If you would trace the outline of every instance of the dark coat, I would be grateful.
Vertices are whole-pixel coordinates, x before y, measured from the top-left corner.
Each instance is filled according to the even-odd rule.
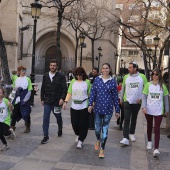
[[[12,103],[14,106],[15,108],[15,105],[14,104],[17,97],[20,96],[20,102],[18,103],[19,105],[21,114],[24,121],[27,122],[28,120],[28,118],[31,112],[31,107],[29,101],[25,102],[24,103],[24,99],[28,91],[28,89],[23,90],[22,88],[18,88],[16,92],[15,97]],[[17,116],[17,120],[18,122],[21,118],[20,116]]]
[[[42,85],[41,90],[41,101],[44,101],[44,104],[48,104],[52,105],[59,106],[59,100],[61,99],[65,100],[65,98],[67,93],[67,89],[66,80],[65,76],[58,72],[57,72],[53,78],[53,80],[52,82],[49,76],[49,73],[46,73],[43,77]]]

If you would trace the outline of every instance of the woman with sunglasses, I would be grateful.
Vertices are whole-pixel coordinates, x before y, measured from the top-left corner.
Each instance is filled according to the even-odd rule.
[[[70,111],[71,113],[71,122],[75,135],[77,135],[76,140],[77,144],[77,148],[81,149],[83,147],[83,143],[87,135],[89,123],[89,115],[87,107],[88,107],[88,97],[90,92],[91,86],[90,82],[87,78],[87,75],[83,67],[79,67],[75,69],[75,79],[72,79],[69,86],[67,95],[65,101],[63,105],[63,109],[66,109],[66,105],[71,97],[72,97],[72,102]]]
[[[15,129],[16,122],[20,121],[21,117],[25,122],[25,124],[26,128],[24,132],[24,133],[28,133],[30,132],[31,118],[30,119],[31,108],[29,102],[29,101],[31,94],[32,86],[30,78],[26,76],[26,68],[23,66],[19,66],[18,69],[19,76],[16,80],[14,84],[14,88],[16,91],[15,97],[12,103],[14,106],[13,115],[12,113],[11,127],[14,131]]]
[[[95,122],[95,132],[97,140],[95,144],[94,148],[96,151],[100,150],[99,153],[99,158],[104,158],[104,150],[108,135],[108,131],[109,123],[112,117],[113,113],[113,105],[115,108],[115,115],[117,119],[119,116],[120,109],[119,107],[118,94],[116,81],[112,78],[111,68],[109,63],[104,63],[102,66],[102,75],[98,76],[94,81],[90,94],[88,111],[91,113],[93,108],[93,104],[94,104]]]
[[[160,137],[160,125],[162,121],[163,113],[168,114],[169,110],[168,97],[168,91],[166,87],[163,82],[163,78],[162,77],[161,72],[157,67],[156,69],[152,71],[151,78],[152,81],[147,83],[143,91],[142,104],[142,110],[145,115],[147,122],[147,135],[148,139],[147,148],[148,150],[152,149],[152,136],[153,118],[154,120],[154,130],[155,134],[154,141],[155,141],[154,145],[154,149],[153,156],[155,157],[160,155],[160,153],[158,149],[159,145]]]

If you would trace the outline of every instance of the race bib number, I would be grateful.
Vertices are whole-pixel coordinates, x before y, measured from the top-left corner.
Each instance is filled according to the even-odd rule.
[[[135,82],[137,83],[130,83],[130,88],[133,89],[139,89],[139,82]]]
[[[150,99],[153,100],[160,100],[160,95],[161,97],[160,93],[150,93]]]
[[[2,108],[0,108],[0,114],[3,115],[1,114],[6,114],[6,111],[4,107]]]
[[[61,107],[54,107],[54,113],[57,114],[61,113]]]

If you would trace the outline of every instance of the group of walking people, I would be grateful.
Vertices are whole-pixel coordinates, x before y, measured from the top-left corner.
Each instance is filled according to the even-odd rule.
[[[3,144],[3,146],[0,150],[3,151],[7,149],[9,147],[6,140],[4,136],[10,136],[14,141],[15,136],[16,122],[21,121],[19,120],[23,119],[26,127],[24,133],[30,133],[31,119],[30,115],[31,111],[31,107],[29,103],[30,95],[31,97],[32,86],[30,78],[26,76],[26,68],[22,66],[19,66],[17,71],[19,75],[17,75],[15,71],[15,74],[12,78],[13,91],[11,101],[10,101],[6,98],[5,97],[5,92],[3,88],[1,86],[0,91],[0,138]]]
[[[58,137],[62,136],[63,123],[62,116],[62,108],[67,109],[67,104],[71,98],[72,99],[70,111],[72,128],[76,136],[76,147],[79,149],[83,148],[83,143],[87,136],[89,127],[89,115],[94,114],[94,126],[96,138],[96,141],[94,145],[94,149],[99,152],[99,158],[104,158],[105,156],[104,152],[106,143],[108,136],[108,132],[109,124],[114,112],[117,119],[120,119],[121,129],[123,128],[123,138],[120,142],[120,144],[128,146],[129,144],[129,138],[132,142],[136,142],[135,132],[138,113],[142,104],[142,110],[145,115],[147,122],[147,134],[148,138],[147,149],[152,149],[152,136],[153,118],[155,122],[154,130],[155,132],[155,140],[153,156],[156,156],[160,155],[159,149],[160,131],[160,126],[162,119],[162,114],[169,114],[168,95],[168,91],[166,87],[163,83],[161,72],[157,69],[153,70],[151,77],[151,82],[147,82],[145,75],[138,72],[138,64],[130,61],[128,69],[130,74],[125,75],[120,89],[116,81],[112,77],[111,68],[109,63],[103,63],[101,70],[102,75],[97,75],[98,71],[94,69],[94,73],[88,79],[88,77],[83,67],[77,67],[74,72],[74,77],[70,82],[68,89],[67,88],[66,79],[64,75],[57,71],[58,69],[58,62],[54,59],[50,61],[50,71],[43,76],[41,91],[41,102],[44,107],[43,120],[43,131],[44,135],[41,144],[46,144],[49,140],[49,131],[50,115],[52,110],[58,125]],[[15,81],[14,86],[17,91],[12,106],[7,99],[3,99],[3,89],[0,89],[0,108],[6,104],[6,109],[8,108],[13,111],[11,124],[9,124],[10,120],[10,111],[4,112],[0,118],[0,126],[7,127],[6,133],[14,135],[15,125],[21,118],[24,119],[26,127],[25,133],[30,131],[31,120],[30,117],[31,110],[28,103],[31,93],[32,87],[30,79],[25,76],[26,69],[22,67],[20,70],[20,76]],[[0,127],[0,137],[4,145],[7,149],[7,144],[3,136],[2,131]],[[117,94],[119,90],[120,95]]]
[[[144,114],[146,118],[147,122],[147,139],[148,137],[147,148],[149,150],[151,150],[153,146],[152,143],[152,137],[153,119],[154,121],[154,134],[155,132],[154,141],[154,147],[153,156],[155,157],[160,155],[160,153],[158,149],[159,148],[160,134],[160,127],[164,113],[165,115],[169,114],[168,93],[168,91],[165,85],[164,85],[161,71],[157,68],[152,71],[151,76],[151,81],[147,82],[146,76],[138,72],[138,67],[137,63],[133,62],[130,62],[128,70],[129,70],[129,74],[124,76],[123,80],[121,93],[120,102],[123,106],[124,114],[124,116],[123,139],[119,142],[123,145],[129,145],[129,138],[132,142],[136,142],[135,132],[137,121],[137,116],[142,104],[142,111]]]

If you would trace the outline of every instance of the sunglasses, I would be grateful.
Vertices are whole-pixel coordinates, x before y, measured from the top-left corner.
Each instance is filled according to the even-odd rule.
[[[22,70],[20,71],[25,73],[27,70],[25,69],[20,69]]]
[[[159,74],[156,74],[152,73],[152,76],[156,75],[154,76],[159,76]]]
[[[78,73],[74,75],[78,76],[83,76],[85,74],[81,73]]]

